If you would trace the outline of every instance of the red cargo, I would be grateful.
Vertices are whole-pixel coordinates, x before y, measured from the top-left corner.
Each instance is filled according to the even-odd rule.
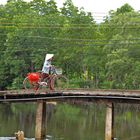
[[[27,76],[30,82],[38,82],[39,80],[39,73],[29,73]]]

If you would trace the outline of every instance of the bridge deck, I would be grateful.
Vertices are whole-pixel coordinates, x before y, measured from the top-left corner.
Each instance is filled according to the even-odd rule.
[[[46,100],[54,100],[71,99],[86,99],[90,100],[95,99],[93,100],[102,99],[113,100],[118,102],[121,101],[125,102],[127,101],[140,102],[140,90],[92,90],[79,89],[75,90],[57,91],[45,92],[41,92],[35,93],[32,91],[20,90],[4,91],[0,91],[0,102],[14,102],[29,101]]]

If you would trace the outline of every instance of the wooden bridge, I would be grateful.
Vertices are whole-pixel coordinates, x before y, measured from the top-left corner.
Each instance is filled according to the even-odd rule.
[[[45,120],[46,116],[46,102],[51,101],[66,101],[70,100],[79,101],[79,100],[91,102],[97,101],[101,101],[105,103],[106,105],[106,112],[105,131],[105,140],[113,140],[114,138],[113,133],[114,125],[113,127],[114,121],[114,104],[117,103],[140,103],[140,91],[138,90],[98,90],[74,89],[70,89],[72,90],[60,91],[54,91],[48,92],[40,91],[42,92],[37,92],[22,90],[4,91],[0,91],[0,103],[9,102],[37,102],[36,118],[35,137],[37,140],[40,139],[44,138],[46,130],[45,126],[43,122]]]
[[[66,100],[72,100],[74,99],[91,101],[94,100],[106,100],[116,102],[129,102],[139,103],[140,101],[140,90],[96,90],[76,89],[72,89],[70,90],[61,91],[57,91],[43,92],[45,91],[40,92],[36,92],[28,90],[14,90],[4,91],[0,91],[0,102],[20,102],[24,101],[28,102],[32,102],[40,100],[49,101],[49,100],[53,101]]]

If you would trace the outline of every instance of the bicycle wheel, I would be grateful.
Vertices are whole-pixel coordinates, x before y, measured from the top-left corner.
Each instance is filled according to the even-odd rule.
[[[68,80],[65,76],[61,75],[58,75],[54,76],[51,82],[51,85],[54,90],[64,90],[68,88]]]
[[[51,81],[52,77],[51,75],[42,80],[43,83],[45,83],[43,88],[47,90],[53,90],[53,89],[51,85]]]
[[[28,78],[29,77],[26,77],[23,82],[23,87],[26,89],[38,90],[39,86],[40,85],[36,82],[33,82],[31,83]]]

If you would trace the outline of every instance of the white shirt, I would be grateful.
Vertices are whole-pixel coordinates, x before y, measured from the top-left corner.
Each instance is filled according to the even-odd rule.
[[[44,62],[44,64],[42,70],[43,73],[49,74],[49,73],[51,66],[51,61],[47,60]]]

